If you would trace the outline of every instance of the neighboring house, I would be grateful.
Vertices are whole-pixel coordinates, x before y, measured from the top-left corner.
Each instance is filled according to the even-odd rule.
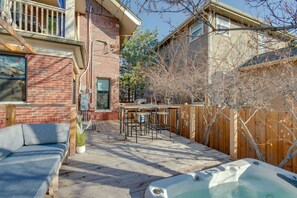
[[[268,101],[267,100],[265,94],[267,94],[269,99],[268,106],[278,111],[286,111],[295,109],[296,104],[292,106],[292,102],[296,103],[297,92],[297,86],[296,88],[297,78],[297,46],[290,46],[283,48],[279,49],[256,56],[253,57],[238,67],[239,76],[243,76],[248,82],[242,81],[246,84],[249,82],[257,82],[265,91],[261,92],[257,98],[261,100],[261,95],[264,95],[264,100]]]
[[[89,108],[92,115],[96,115],[96,119],[117,119],[116,108],[118,104],[118,91],[119,53],[124,36],[131,35],[141,21],[124,6],[115,0],[97,1],[93,0],[0,0],[0,122],[0,127],[4,127],[6,123],[6,105],[16,105],[16,123],[37,123],[60,122],[69,122],[70,117],[69,113],[72,106],[80,107],[79,103],[80,93],[88,93],[91,97]],[[93,45],[92,53],[88,53]]]
[[[177,54],[175,53],[171,53],[172,49],[178,49],[180,56],[182,48],[180,45],[187,46],[188,51],[183,54],[194,57],[199,66],[204,68],[203,70],[206,74],[209,83],[211,83],[216,73],[231,71],[230,69],[235,68],[242,64],[250,58],[275,49],[285,47],[292,36],[285,33],[262,31],[243,30],[229,31],[213,31],[214,29],[229,29],[251,27],[268,27],[267,24],[252,16],[241,11],[219,2],[210,0],[203,7],[198,10],[196,15],[190,17],[186,20],[176,29],[161,41],[158,47],[160,54],[164,57],[167,62],[174,61],[177,67],[179,66],[178,61],[174,60],[171,54]]]

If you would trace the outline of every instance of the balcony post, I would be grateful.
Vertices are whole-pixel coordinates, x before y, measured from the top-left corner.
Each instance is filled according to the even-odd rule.
[[[66,1],[65,10],[65,38],[74,40],[75,38],[75,0],[64,0]]]

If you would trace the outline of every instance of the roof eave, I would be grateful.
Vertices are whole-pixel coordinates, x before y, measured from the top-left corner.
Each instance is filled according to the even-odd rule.
[[[223,10],[232,14],[236,14],[236,15],[241,17],[242,18],[247,22],[254,25],[255,26],[268,26],[270,25],[266,23],[255,17],[237,9],[227,5],[213,0],[209,0],[203,7],[197,10],[197,13],[202,12],[200,11],[206,10],[214,7]],[[160,41],[157,47],[158,48],[159,48],[168,40],[175,34],[182,29],[191,22],[194,18],[194,16],[192,15],[189,17],[180,25],[172,32],[165,37],[165,38]],[[293,36],[287,33],[283,33],[283,35],[289,37],[287,38],[292,38]]]
[[[123,4],[117,0],[113,0],[101,1],[97,0],[98,4],[99,3],[105,8],[113,15],[117,18],[118,18],[121,26],[122,26],[121,29],[125,29],[121,32],[124,34],[128,35],[132,34],[139,25],[141,25],[141,19],[137,16],[128,8]],[[127,27],[127,29],[124,28]]]
[[[272,61],[261,63],[253,65],[246,66],[238,68],[239,71],[244,72],[242,71],[247,71],[251,70],[258,69],[270,66],[274,66],[278,64],[286,64],[288,63],[297,61],[297,56],[292,56],[294,57],[280,59]]]

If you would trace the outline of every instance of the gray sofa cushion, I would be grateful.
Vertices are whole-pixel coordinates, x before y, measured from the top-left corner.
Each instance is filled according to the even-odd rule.
[[[19,149],[1,161],[0,162],[0,197],[14,197],[18,198],[44,197],[49,187],[49,185],[53,177],[58,170],[61,161],[66,153],[68,149],[66,142],[59,144],[54,144],[36,145],[24,146]]]
[[[26,124],[22,125],[23,129],[24,139],[25,145],[44,144],[59,143],[63,143],[68,142],[69,136],[69,123],[60,123],[56,124]]]
[[[23,136],[21,125],[16,125],[12,126],[0,129],[0,161],[3,159],[12,152],[13,152],[18,149],[24,145],[24,141]]]
[[[49,187],[50,183],[58,169],[60,161],[58,155],[56,158],[46,159],[28,162],[22,162],[13,164],[5,165],[0,165],[0,197],[28,198],[37,198],[44,197]]]
[[[0,168],[2,164],[3,165],[11,165],[21,163],[30,163],[34,161],[50,159],[54,159],[52,158],[58,159],[62,161],[68,149],[68,147],[66,143],[61,143],[59,144],[54,144],[34,145],[24,146],[19,149],[11,154],[10,156],[0,161]]]

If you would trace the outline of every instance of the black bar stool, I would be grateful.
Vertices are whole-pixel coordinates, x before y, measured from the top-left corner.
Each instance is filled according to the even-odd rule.
[[[138,132],[144,132],[146,135],[149,134],[151,127],[151,113],[149,112],[136,112],[135,115],[136,120],[135,124],[132,125],[131,130],[131,135],[134,128],[136,132],[136,144],[138,141]],[[152,134],[152,141],[153,139],[153,132]],[[138,129],[139,127],[139,131]]]
[[[170,130],[171,128],[169,124],[169,109],[165,109],[164,111],[159,111],[155,112],[155,117],[154,130],[156,130],[156,138],[157,140],[157,135],[159,132],[160,134],[162,130],[168,130],[169,134],[170,139],[171,138],[171,134]]]

